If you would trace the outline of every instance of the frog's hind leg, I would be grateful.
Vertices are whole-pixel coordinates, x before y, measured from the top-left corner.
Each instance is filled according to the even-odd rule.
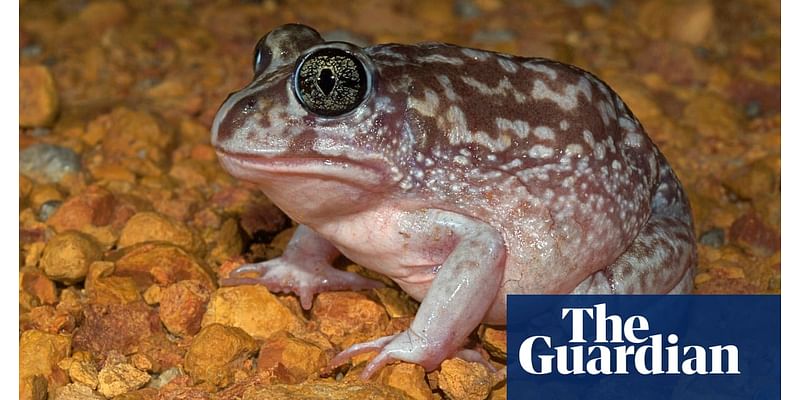
[[[614,263],[590,276],[575,288],[574,293],[582,294],[627,293],[688,293],[692,290],[694,270],[697,260],[696,247],[690,209],[686,197],[675,175],[667,165],[663,157],[659,157],[661,182],[651,202],[651,216],[632,244]]]

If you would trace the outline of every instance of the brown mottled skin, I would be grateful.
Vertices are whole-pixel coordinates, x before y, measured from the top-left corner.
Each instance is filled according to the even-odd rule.
[[[361,352],[378,350],[362,375],[367,377],[392,360],[415,362],[431,370],[452,355],[478,360],[476,353],[458,349],[479,323],[505,324],[505,295],[512,293],[678,293],[690,291],[696,258],[691,216],[685,194],[669,165],[624,103],[603,81],[575,67],[544,59],[518,57],[436,43],[413,45],[381,45],[362,49],[346,43],[326,42],[309,27],[287,24],[268,33],[257,46],[254,82],[225,100],[214,122],[212,137],[222,164],[235,177],[255,182],[274,203],[301,224],[282,258],[242,267],[222,284],[262,283],[272,290],[298,293],[305,308],[309,308],[314,294],[326,290],[376,288],[376,282],[329,267],[338,253],[389,277],[422,304],[409,331],[351,347],[332,360],[336,365]],[[324,54],[336,54],[350,66],[315,68],[311,88],[299,88],[293,80],[309,59],[327,66]],[[365,93],[354,102],[332,102],[348,111],[317,110],[305,99],[331,99],[339,93],[353,93],[350,86]],[[360,70],[366,78],[346,81]]]

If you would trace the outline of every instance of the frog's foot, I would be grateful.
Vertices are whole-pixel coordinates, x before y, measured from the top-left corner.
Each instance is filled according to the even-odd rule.
[[[432,370],[440,366],[441,362],[447,358],[456,357],[473,362],[479,362],[488,368],[492,372],[496,372],[495,368],[476,351],[467,349],[455,350],[459,347],[443,343],[432,343],[410,329],[398,334],[384,337],[372,341],[354,345],[336,355],[331,361],[330,368],[334,368],[343,364],[357,355],[373,351],[378,351],[378,355],[372,358],[360,375],[363,380],[368,379],[376,372],[386,365],[398,360],[421,365],[428,371]]]
[[[301,306],[307,310],[311,308],[314,295],[325,291],[344,290],[360,290],[383,287],[382,283],[361,276],[355,273],[344,271],[334,268],[324,261],[320,260],[280,257],[264,262],[242,265],[230,273],[229,277],[220,280],[221,286],[229,286],[245,284],[259,284],[265,286],[272,292],[295,293],[300,299]],[[251,275],[260,275],[255,277]]]

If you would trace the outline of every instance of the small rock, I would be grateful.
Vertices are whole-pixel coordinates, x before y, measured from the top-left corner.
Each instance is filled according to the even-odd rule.
[[[401,362],[400,363],[389,365],[382,369],[377,377],[377,381],[386,385],[397,389],[403,392],[412,399],[419,400],[433,400],[433,394],[425,379],[426,376],[424,368],[419,365]]]
[[[99,33],[115,26],[119,26],[128,18],[130,13],[123,2],[111,0],[102,1],[89,3],[82,9],[77,17],[80,24],[85,27],[90,29],[94,32]]]
[[[745,200],[753,200],[769,194],[779,193],[780,189],[780,181],[770,165],[768,160],[762,159],[738,168],[722,181],[726,188],[730,190],[738,197]]]
[[[478,332],[485,349],[494,357],[501,360],[506,360],[507,354],[507,341],[506,330],[497,329],[490,326],[484,325],[483,328]]]
[[[19,400],[46,400],[48,392],[47,384],[47,380],[40,375],[36,375],[19,379]]]
[[[730,229],[730,238],[732,242],[737,243],[755,251],[758,255],[767,256],[771,255],[780,249],[780,233],[764,223],[756,213],[750,212],[736,219]]]
[[[56,183],[60,181],[66,174],[79,172],[81,169],[81,163],[80,156],[72,150],[68,148],[50,144],[41,143],[32,145],[19,152],[19,163],[20,173],[38,181]]]
[[[370,382],[357,382],[351,383],[320,381],[313,381],[294,385],[278,384],[256,387],[245,391],[242,400],[293,400],[297,399],[310,400],[340,400],[363,399],[402,400],[412,399],[401,391],[388,386]]]
[[[47,233],[46,228],[42,228],[42,232],[41,237],[37,236],[35,239],[42,239],[40,240],[26,241],[20,240],[22,253],[20,257],[22,266],[32,268],[36,266],[46,245],[44,241]],[[21,220],[21,225],[24,224]]]
[[[170,368],[163,372],[157,376],[152,378],[150,384],[148,384],[148,387],[154,388],[158,389],[164,386],[177,377],[184,375],[180,368]]]
[[[213,293],[201,325],[205,327],[216,323],[241,328],[251,336],[260,339],[267,339],[275,333],[282,330],[290,332],[295,332],[302,329],[304,322],[264,287],[259,285],[245,285],[221,288]]]
[[[724,244],[725,240],[725,232],[723,229],[715,227],[701,234],[699,238],[699,243],[715,248],[719,248]]]
[[[463,19],[473,19],[478,17],[481,15],[481,11],[475,4],[473,0],[456,0],[454,3],[454,11],[455,15]]]
[[[382,337],[388,324],[389,319],[383,307],[362,293],[350,292],[325,292],[319,294],[314,301],[311,311],[311,319],[318,324],[320,332],[326,335],[332,343],[342,348],[355,344]]]
[[[26,268],[20,271],[20,289],[23,290],[36,298],[40,304],[54,304],[58,302],[58,292],[54,282],[48,278],[38,269]]]
[[[54,390],[54,400],[105,400],[106,398],[101,395],[94,392],[91,388],[79,383],[72,383]]]
[[[109,365],[108,363],[99,371],[98,378],[98,391],[103,395],[109,398],[123,394],[132,391],[141,387],[151,379],[149,374],[136,368],[132,365],[127,363],[121,363]]]
[[[175,162],[170,169],[168,175],[174,178],[181,183],[182,186],[190,188],[196,188],[207,187],[209,180],[213,179],[213,175],[214,171],[209,168],[209,163],[207,163],[195,160],[188,159]]]
[[[81,316],[84,304],[84,298],[82,295],[82,291],[80,291],[74,287],[68,287],[61,290],[59,297],[59,301],[56,306],[57,310],[68,313],[77,319]]]
[[[32,309],[28,314],[28,320],[26,324],[22,324],[21,329],[36,329],[44,332],[57,334],[64,332],[68,333],[75,329],[75,318],[67,312],[61,311],[52,306],[40,306]]]
[[[91,263],[100,259],[102,254],[99,244],[91,236],[75,231],[66,231],[55,236],[48,241],[40,260],[40,265],[44,273],[51,279],[67,284],[73,284],[81,281],[86,277]]]
[[[165,335],[158,334],[148,337],[141,340],[138,345],[138,353],[133,356],[139,355],[146,357],[150,366],[148,370],[155,373],[159,373],[182,364],[185,354],[185,347],[179,347],[178,344],[172,341]]]
[[[142,294],[142,296],[146,304],[153,306],[158,304],[161,302],[161,298],[163,293],[163,289],[158,285],[154,284],[147,288]]]
[[[50,126],[54,121],[59,111],[59,101],[57,89],[52,75],[50,71],[46,66],[38,65],[32,66],[20,66],[19,73],[19,125],[23,127],[39,127]]]
[[[64,196],[60,192],[55,184],[40,184],[33,187],[29,194],[30,206],[34,209],[39,209],[47,202],[63,200]]]
[[[185,357],[184,368],[196,383],[208,382],[216,386],[223,387],[227,386],[234,382],[234,375],[237,370],[243,369],[244,362],[258,350],[258,343],[243,330],[239,328],[214,323],[206,326],[194,337]]]
[[[125,354],[130,354],[140,346],[140,342],[153,336],[163,336],[159,319],[156,311],[141,302],[126,304],[89,304],[83,308],[83,322],[77,329],[73,337],[74,350],[81,350],[89,352],[99,359],[113,351]]]
[[[762,116],[772,116],[780,113],[781,107],[781,85],[743,78],[741,79],[731,79],[725,91],[726,97],[743,107],[748,118],[754,118]]]
[[[56,211],[62,204],[62,201],[58,200],[49,200],[42,204],[39,209],[38,215],[39,221],[47,221]]]
[[[219,265],[232,258],[237,256],[242,253],[244,244],[237,220],[230,218],[224,221],[220,228],[214,231],[216,235],[216,242],[209,255],[210,259]]]
[[[153,371],[153,362],[147,356],[138,353],[131,355],[130,360],[131,365],[138,369],[142,371]]]
[[[466,361],[459,358],[455,358],[446,360],[442,363],[438,379],[439,386],[444,392],[448,398],[456,400],[482,400],[487,398],[491,391],[493,384],[493,378],[487,369],[481,364]]]
[[[27,198],[34,188],[34,184],[31,179],[23,175],[19,175],[19,194],[20,204],[26,198]]]
[[[46,224],[42,223],[35,214],[33,209],[27,208],[19,212],[19,239],[22,249],[26,254],[24,258],[26,262],[24,265],[36,265],[30,263],[41,255],[28,250],[33,250],[37,251],[40,249],[31,246],[38,246],[37,243],[43,243],[50,234]]]
[[[504,384],[494,389],[493,389],[488,399],[489,400],[507,400],[507,384]]]
[[[42,137],[50,135],[51,131],[51,128],[38,127],[34,128],[27,131],[26,134],[32,137]]]
[[[134,245],[121,249],[107,255],[106,259],[115,263],[114,275],[132,277],[136,283],[139,290],[143,291],[154,284],[165,286],[184,280],[195,280],[199,281],[210,290],[216,289],[216,285],[213,272],[205,264],[182,248],[171,244],[152,242],[147,242]]]
[[[745,110],[745,115],[749,118],[754,118],[758,117],[761,113],[761,105],[759,101],[755,100],[752,100],[746,103]]]
[[[59,362],[69,356],[72,339],[68,336],[48,333],[36,330],[27,330],[22,333],[19,340],[19,375],[20,379],[41,375],[47,379],[50,388],[64,385],[69,382],[66,373],[58,367]]]
[[[243,214],[245,210],[252,207],[257,202],[264,202],[264,196],[254,187],[250,187],[246,185],[237,184],[224,187],[212,195],[211,199],[211,204],[215,207],[221,209],[224,213],[233,214]]]
[[[582,8],[584,7],[596,5],[603,8],[607,10],[611,8],[616,0],[563,0],[563,2],[569,6],[577,8]]]
[[[705,138],[731,139],[743,129],[744,125],[743,118],[739,111],[731,104],[717,95],[701,91],[700,93],[689,100],[684,109],[682,119],[689,126],[695,129],[698,134]]]
[[[669,20],[668,33],[671,38],[681,42],[696,46],[704,42],[714,28],[715,17],[714,8],[711,0],[685,0],[674,3],[667,15]]]
[[[328,364],[329,358],[325,351],[314,344],[301,339],[285,331],[280,331],[273,335],[263,343],[257,361],[257,366],[260,371],[270,371],[276,375],[280,382],[294,384],[302,382],[321,371]]]
[[[79,194],[68,198],[56,211],[47,222],[59,233],[71,229],[84,231],[86,227],[92,226],[97,227],[108,225],[118,229],[122,227],[123,223],[134,213],[129,210],[127,205],[119,204],[112,193],[105,189],[95,186],[91,186]]]
[[[86,289],[89,301],[94,304],[126,304],[141,301],[142,297],[137,286],[136,282],[132,277],[126,276],[111,276],[115,270],[114,264],[110,262],[94,262],[90,267],[85,284]]]
[[[167,161],[166,149],[172,144],[174,134],[170,131],[163,129],[159,121],[149,112],[134,110],[125,107],[121,107],[98,117],[87,125],[87,135],[102,138],[102,147],[103,155],[110,161],[118,160],[129,163],[128,167],[138,169],[145,175],[153,175],[145,167],[141,160],[148,160],[157,164],[161,164]]]
[[[196,334],[200,329],[202,320],[206,310],[211,295],[209,290],[198,281],[190,280],[184,280],[169,286],[163,290],[160,301],[159,315],[162,322],[169,332],[175,335],[184,337]]]
[[[373,289],[373,291],[386,309],[387,312],[390,318],[414,317],[420,304],[416,302],[406,293],[390,287],[383,287],[381,288]]]
[[[647,47],[635,55],[635,68],[641,74],[654,73],[659,75],[670,84],[686,85],[704,82],[708,79],[709,71],[690,46],[682,43],[665,40],[656,40],[649,43]]]
[[[76,383],[79,383],[88,387],[93,390],[97,388],[99,382],[98,379],[98,372],[97,367],[91,357],[91,355],[85,352],[78,352],[71,357],[67,370],[71,380]]]
[[[174,220],[154,212],[149,212],[145,211],[136,214],[130,218],[122,230],[118,243],[119,248],[127,247],[132,245],[149,241],[162,241],[171,243],[182,247],[193,254],[202,255],[205,249],[205,245],[197,232]]]
[[[472,36],[470,41],[483,44],[493,45],[499,43],[511,42],[515,40],[516,36],[515,33],[509,30],[500,29],[498,30],[482,30],[476,31]]]
[[[96,181],[117,181],[131,183],[135,183],[136,179],[136,175],[124,166],[117,164],[112,164],[105,163],[97,165],[93,165],[89,167],[90,172]]]

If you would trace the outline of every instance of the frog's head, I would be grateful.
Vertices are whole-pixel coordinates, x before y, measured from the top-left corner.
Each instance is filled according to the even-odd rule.
[[[313,28],[289,23],[265,35],[257,44],[253,63],[254,79],[248,86],[230,95],[220,108],[213,123],[211,140],[225,169],[236,177],[258,183],[272,198],[272,191],[285,191],[286,187],[315,181],[319,184],[336,181],[340,184],[374,193],[388,190],[402,179],[397,160],[406,158],[413,142],[402,134],[402,107],[396,107],[394,97],[403,96],[396,84],[391,91],[379,93],[378,72],[369,55],[359,47],[345,42],[325,42]]]

